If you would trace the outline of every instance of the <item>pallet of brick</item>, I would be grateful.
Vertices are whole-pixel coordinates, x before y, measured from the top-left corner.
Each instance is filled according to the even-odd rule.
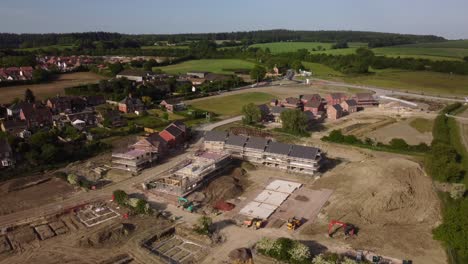
[[[56,235],[59,235],[67,233],[69,230],[62,221],[58,220],[59,221],[50,222],[49,225]]]
[[[55,234],[49,226],[50,225],[45,224],[43,225],[42,225],[34,227],[35,231],[38,233],[39,237],[41,240],[45,240],[50,238],[54,236],[55,236]]]
[[[0,236],[0,254],[2,254],[11,251],[11,249],[12,249],[7,237],[5,236]]]

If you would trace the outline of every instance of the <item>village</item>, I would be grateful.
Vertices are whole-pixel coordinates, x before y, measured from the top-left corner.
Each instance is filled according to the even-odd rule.
[[[136,120],[150,117],[158,121],[158,126],[135,125],[136,135],[117,136],[111,149],[94,157],[70,164],[55,172],[60,178],[44,176],[38,181],[16,183],[2,194],[6,199],[15,193],[18,200],[32,193],[43,194],[30,204],[19,203],[16,208],[1,208],[2,246],[0,250],[5,257],[4,263],[63,257],[55,251],[68,251],[67,261],[86,263],[147,263],[151,261],[166,263],[222,263],[228,255],[234,259],[249,253],[253,244],[266,236],[272,238],[284,237],[314,241],[312,248],[315,254],[331,251],[354,259],[382,260],[374,263],[409,263],[407,259],[432,260],[442,264],[441,255],[433,241],[425,239],[430,236],[429,227],[419,226],[420,221],[434,224],[436,211],[420,210],[429,206],[437,208],[435,195],[428,190],[429,179],[425,179],[417,163],[398,155],[326,143],[319,138],[338,128],[353,135],[377,138],[376,133],[395,123],[395,119],[435,118],[437,103],[427,101],[417,103],[394,97],[379,98],[371,92],[348,90],[313,82],[300,83],[292,81],[290,77],[276,79],[269,85],[243,88],[224,93],[212,93],[202,100],[258,91],[271,92],[277,98],[257,105],[263,130],[239,126],[240,116],[211,120],[212,113],[204,112],[198,118],[172,119],[174,115],[194,111],[192,101],[174,96],[149,105],[130,93],[123,100],[114,101],[98,95],[82,96],[58,95],[41,101],[31,99],[5,106],[5,114],[1,125],[2,131],[22,142],[26,142],[36,134],[53,131],[65,149],[87,145],[98,138],[96,131],[113,131],[127,127]],[[299,111],[307,117],[307,126],[312,132],[312,137],[286,142],[277,139],[275,129],[282,128],[284,111]],[[116,75],[115,80],[128,80],[137,85],[153,84],[163,90],[171,88],[165,81],[169,75],[126,69]],[[401,216],[406,215],[410,227],[395,229],[402,246],[383,248],[376,245],[390,234],[388,230],[380,230],[379,226],[393,221],[390,213],[393,209]],[[5,138],[0,144],[3,169],[9,169],[31,160],[31,153],[20,157]],[[194,71],[178,76],[177,80],[196,90],[202,83],[224,79],[225,75]],[[378,200],[358,210],[363,214],[376,210],[372,215],[356,215],[348,208],[356,208],[367,201],[354,198],[347,190],[349,186],[364,190],[359,192],[364,198],[373,192],[366,189],[383,188]],[[400,201],[396,209],[385,207],[392,195],[386,188],[397,188],[409,201]],[[404,189],[405,179],[391,179],[386,176],[402,170],[412,175],[410,186],[417,191],[411,193]],[[212,218],[208,237],[193,230],[201,216]],[[377,174],[376,179],[356,186],[360,181],[353,175],[366,175]],[[409,142],[425,137],[412,133],[399,135]],[[127,194],[129,200],[123,205],[116,196],[116,190]],[[417,245],[409,238],[415,231],[423,232]],[[367,131],[360,124],[377,124]],[[255,254],[256,262],[265,263],[262,256]],[[230,126],[224,128],[229,119],[235,119]],[[61,192],[50,193],[60,185]],[[269,74],[280,76],[278,69]],[[407,216],[406,211],[412,211],[414,216]],[[99,250],[89,253],[90,248]]]

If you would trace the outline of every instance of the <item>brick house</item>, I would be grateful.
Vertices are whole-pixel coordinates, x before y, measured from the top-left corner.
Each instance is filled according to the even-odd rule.
[[[158,134],[160,133],[152,133],[146,137],[142,138],[137,142],[131,146],[132,149],[141,150],[145,151],[152,154],[154,156],[160,157],[166,153],[168,147],[167,142]]]
[[[329,119],[336,120],[342,117],[343,115],[343,110],[340,104],[337,104],[333,105],[329,105],[327,108],[327,115]]]
[[[341,108],[342,106],[343,111],[349,114],[356,112],[357,112],[357,102],[355,100],[351,99],[350,100],[346,100],[341,103]]]
[[[92,96],[86,96],[82,97],[84,101],[88,107],[93,107],[99,105],[105,104],[106,102],[104,96],[96,95]]]
[[[341,104],[343,101],[348,99],[348,97],[343,93],[331,93],[326,96],[327,105],[331,106],[332,105]]]
[[[301,100],[297,98],[291,97],[287,97],[289,98],[284,99],[282,103],[283,106],[287,108],[294,109],[298,109],[302,108],[303,105]]]
[[[305,104],[312,101],[316,101],[320,102],[322,101],[322,97],[318,94],[306,94],[301,97],[301,102],[302,100],[303,104]]]
[[[118,104],[119,111],[125,113],[129,113],[140,112],[144,110],[144,105],[140,99],[136,98],[133,98],[130,94],[129,96],[120,101]]]
[[[168,143],[167,144],[169,148],[173,148],[179,146],[185,142],[187,134],[187,129],[184,124],[182,127],[183,122],[177,122],[180,124],[177,124],[174,122],[163,130],[159,134],[164,141]]]
[[[319,112],[323,112],[325,111],[325,107],[323,102],[321,100],[317,101],[318,100],[311,100],[313,101],[308,101],[304,106],[304,111],[309,111],[313,113],[315,115],[319,115]]]
[[[371,93],[358,93],[352,98],[357,102],[357,106],[360,107],[362,107],[375,106],[379,104],[377,100],[375,99]]]
[[[53,125],[52,114],[49,109],[49,108],[42,106],[34,104],[25,104],[21,109],[20,115],[20,119],[25,121],[28,129],[42,127],[50,127]]]
[[[173,113],[171,112],[178,111],[182,111],[186,109],[186,106],[184,102],[183,102],[179,99],[165,99],[159,104],[162,106],[168,110],[166,111]]]

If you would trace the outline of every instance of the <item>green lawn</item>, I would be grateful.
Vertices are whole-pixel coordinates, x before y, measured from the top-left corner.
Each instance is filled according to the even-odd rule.
[[[197,101],[191,104],[193,107],[198,109],[216,113],[217,114],[225,116],[233,116],[241,114],[241,110],[243,106],[249,103],[260,104],[269,102],[271,99],[276,98],[272,95],[267,93],[259,92],[252,92],[246,93],[224,96],[213,98],[208,98],[203,100]]]
[[[416,118],[410,122],[410,126],[414,128],[420,132],[421,133],[432,132],[433,126],[433,120],[431,120],[423,118]]]
[[[189,71],[206,71],[216,73],[229,74],[233,74],[232,69],[249,69],[253,68],[255,64],[251,62],[239,59],[203,59],[201,60],[192,60],[184,62],[163,67],[156,67],[153,69],[160,69],[168,73],[172,74],[185,73]]]
[[[306,68],[312,72],[314,77],[323,78],[333,76],[345,76],[340,72],[335,70],[325,65],[317,63],[307,62],[302,62],[302,63]]]
[[[349,83],[376,86],[398,90],[435,95],[456,96],[468,96],[468,76],[460,75],[453,75],[442,73],[422,71],[408,71],[392,69],[377,71],[376,73],[367,75],[355,76],[348,76],[339,79]]]

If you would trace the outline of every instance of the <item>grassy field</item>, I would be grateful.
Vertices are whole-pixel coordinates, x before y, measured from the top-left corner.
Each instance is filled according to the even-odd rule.
[[[24,85],[5,87],[0,88],[1,94],[0,103],[10,103],[13,99],[18,98],[23,98],[26,88],[32,90],[35,95],[37,99],[42,99],[59,94],[64,94],[64,88],[76,86],[83,84],[96,83],[100,80],[107,79],[104,77],[91,72],[78,72],[74,73],[62,74],[58,75],[56,80],[46,83],[42,84]]]
[[[272,53],[275,54],[287,52],[294,52],[300,49],[306,49],[312,52],[314,48],[315,49],[316,49],[320,46],[326,49],[327,50],[331,49],[332,43],[310,42],[277,42],[273,43],[267,43],[255,44],[250,47],[255,47],[264,49],[269,48]]]
[[[332,76],[345,76],[340,72],[335,70],[325,65],[317,63],[307,62],[302,62],[302,63],[306,68],[312,72],[314,77],[320,78],[324,78]]]
[[[406,45],[402,45],[390,47],[386,47],[373,49],[374,52],[378,55],[394,56],[409,57],[424,58],[438,60],[459,60],[468,55],[468,40],[461,40],[457,41],[449,41],[437,43],[425,43]]]
[[[467,88],[468,84],[468,76],[447,74],[434,72],[418,71],[407,71],[391,69],[378,71],[376,73],[367,75],[352,77],[354,76],[339,77],[338,79],[349,83],[375,86],[417,93],[422,93],[426,94],[452,96],[467,96],[468,92]]]
[[[259,92],[249,92],[240,94],[223,96],[215,98],[209,98],[192,103],[191,105],[195,108],[202,110],[213,112],[220,115],[227,116],[232,116],[239,115],[243,106],[249,103],[260,104],[268,102],[275,97],[271,94]]]
[[[153,45],[149,46],[142,46],[141,49],[149,50],[154,49],[188,49],[188,46],[160,46]]]
[[[232,70],[231,72],[230,69],[251,69],[255,64],[251,62],[239,59],[204,59],[200,60],[193,60],[180,63],[163,67],[155,67],[155,69],[160,69],[168,73],[172,74],[185,73],[188,71],[206,71],[216,73],[232,74]]]
[[[433,126],[433,120],[431,120],[423,118],[416,118],[410,122],[410,126],[414,128],[420,132],[421,133],[432,132]]]

